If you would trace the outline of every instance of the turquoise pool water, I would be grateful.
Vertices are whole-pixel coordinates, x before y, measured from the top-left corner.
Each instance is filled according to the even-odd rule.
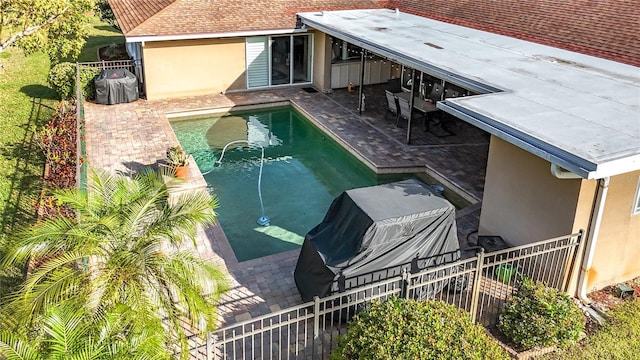
[[[173,121],[171,125],[185,151],[193,155],[208,184],[209,188],[219,199],[218,219],[238,260],[243,261],[297,248],[302,244],[305,234],[322,220],[332,200],[344,190],[399,180],[409,176],[378,176],[335,142],[329,138],[291,107],[239,112],[229,116]],[[265,214],[271,218],[271,226],[262,227],[255,222],[261,214],[257,188],[261,151],[260,144],[265,148],[265,158],[262,177],[262,192]],[[247,140],[251,146],[230,146],[225,153],[221,166],[213,167],[225,145],[233,140]]]

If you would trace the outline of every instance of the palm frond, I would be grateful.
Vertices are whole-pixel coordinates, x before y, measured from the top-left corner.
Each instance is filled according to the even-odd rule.
[[[0,358],[8,360],[40,360],[39,353],[40,353],[39,342],[25,339],[17,335],[17,334],[6,331],[2,331],[0,334]]]
[[[82,309],[73,307],[68,304],[49,308],[47,315],[43,318],[45,333],[50,337],[46,340],[50,352],[55,355],[62,356],[75,353],[82,342],[90,341],[86,337],[89,332],[87,326],[85,313]]]
[[[52,274],[50,278],[40,282],[32,287],[31,291],[21,291],[10,296],[10,301],[17,310],[16,315],[20,322],[29,324],[35,320],[39,314],[49,307],[55,305],[78,295],[77,290],[79,287],[79,280],[73,270],[64,268],[55,270]]]

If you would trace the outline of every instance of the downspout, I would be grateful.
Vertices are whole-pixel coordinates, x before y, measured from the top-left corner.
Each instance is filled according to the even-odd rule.
[[[603,215],[610,181],[610,177],[606,177],[599,180],[596,192],[596,198],[594,206],[594,212],[591,218],[585,251],[582,261],[581,268],[578,280],[578,297],[582,303],[588,305],[592,302],[587,296],[587,284],[588,274],[591,269],[593,259]]]

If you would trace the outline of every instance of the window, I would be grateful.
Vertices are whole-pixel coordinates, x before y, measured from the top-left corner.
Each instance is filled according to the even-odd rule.
[[[312,56],[311,35],[288,35],[286,36],[262,37],[254,37],[246,39],[247,83],[247,88],[265,87],[298,83],[311,83]]]
[[[632,214],[640,214],[640,176],[638,182],[633,205]]]

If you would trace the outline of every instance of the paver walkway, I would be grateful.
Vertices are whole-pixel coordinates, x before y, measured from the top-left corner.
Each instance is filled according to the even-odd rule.
[[[369,110],[360,116],[352,105],[352,94],[336,92],[330,95],[306,92],[299,88],[282,89],[184,98],[158,101],[139,100],[132,103],[107,106],[85,103],[86,141],[87,159],[91,166],[129,174],[148,166],[157,166],[165,157],[166,148],[178,143],[167,118],[167,114],[214,109],[232,109],[248,105],[257,105],[289,101],[313,120],[316,124],[359,157],[381,172],[397,172],[404,168],[412,168],[418,171],[427,171],[438,180],[448,182],[450,186],[459,187],[474,204],[458,212],[458,228],[461,241],[478,226],[478,222],[488,147],[488,139],[484,134],[462,131],[460,136],[446,140],[435,138],[429,139],[430,134],[416,131],[416,145],[403,144],[404,130],[396,128],[394,119],[385,120],[385,107],[375,103],[376,93],[369,96]],[[224,295],[219,307],[224,323],[230,323],[243,320],[300,303],[301,299],[293,281],[293,273],[299,250],[294,250],[266,257],[238,263],[225,237],[221,225],[200,231],[197,247],[201,254],[225,266],[233,280],[233,290]],[[202,187],[206,185],[196,166],[191,166],[189,186]]]

